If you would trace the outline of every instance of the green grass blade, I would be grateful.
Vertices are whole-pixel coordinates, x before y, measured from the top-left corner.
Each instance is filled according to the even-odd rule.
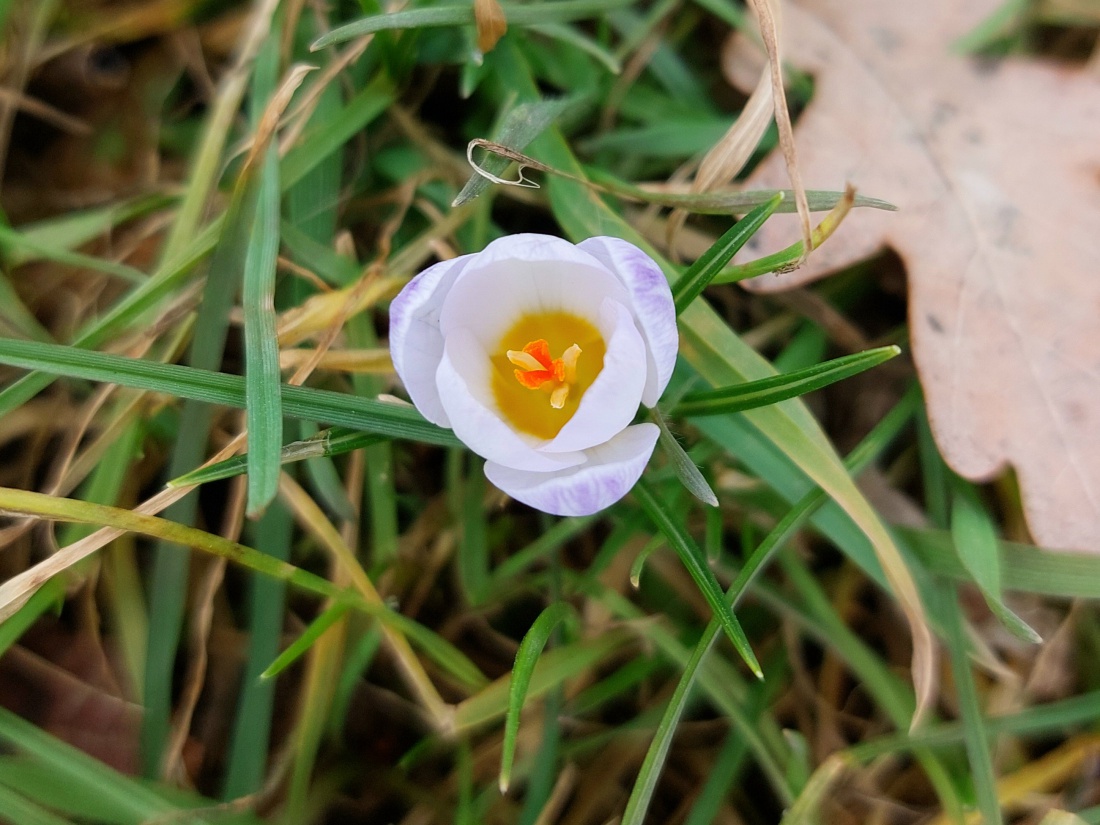
[[[280,464],[284,465],[318,457],[331,457],[353,451],[385,440],[384,436],[338,427],[334,427],[307,438],[285,445],[280,452]],[[237,456],[190,472],[168,482],[167,486],[174,487],[196,485],[233,477],[244,473],[247,469],[247,456]]]
[[[614,54],[599,43],[582,32],[578,28],[562,23],[550,22],[539,24],[533,24],[528,27],[531,31],[575,48],[587,54],[603,65],[609,72],[616,75],[620,74],[622,67],[620,61]]]
[[[187,176],[188,185],[163,248],[163,261],[173,260],[188,246],[203,218],[211,193],[215,188],[223,171],[224,160],[223,152],[240,113],[241,105],[253,76],[254,62],[265,44],[270,42],[270,24],[279,0],[257,0],[245,22],[245,30],[249,36],[243,40],[234,63],[223,78],[203,124],[203,131],[190,165]]]
[[[895,726],[905,729],[909,726],[915,704],[913,692],[881,658],[852,631],[837,614],[834,605],[812,571],[791,552],[779,556],[782,568],[795,593],[794,600],[788,592],[780,593],[763,584],[757,586],[756,595],[776,612],[793,618],[802,625],[805,632],[833,651],[844,661]],[[949,816],[956,821],[962,817],[963,804],[953,778],[950,763],[944,763],[923,749],[915,749],[914,753]]]
[[[784,812],[780,825],[818,825],[821,802],[829,792],[834,790],[835,783],[846,767],[844,758],[836,754],[832,754],[823,760],[804,787],[802,792]]]
[[[143,697],[142,675],[145,671],[149,613],[141,580],[141,572],[131,548],[122,543],[113,543],[104,550],[101,574],[109,584],[107,591],[110,595],[105,609],[101,608],[117,632],[117,647],[122,652],[136,700],[141,701]],[[140,457],[146,432],[144,422],[132,418],[121,429],[117,438],[80,489],[80,498],[85,501],[113,505],[118,503]],[[67,546],[90,535],[93,530],[89,525],[67,524],[57,530],[58,546]],[[120,398],[120,407],[126,403]]]
[[[130,283],[141,284],[147,279],[147,274],[126,264],[117,263],[92,255],[70,251],[63,248],[41,245],[23,234],[0,223],[0,250],[7,258],[13,254],[24,259],[46,260],[72,267],[87,269],[110,275]]]
[[[82,329],[72,343],[75,347],[94,348],[137,321],[159,301],[180,285],[183,280],[215,247],[224,227],[224,216],[215,219],[200,231],[195,231],[197,217],[205,207],[206,195],[191,197],[209,183],[207,177],[219,168],[221,161],[217,153],[224,142],[224,132],[235,117],[243,89],[241,78],[235,75],[224,84],[225,92],[219,98],[202,148],[198,153],[192,181],[166,247],[163,262],[148,279],[116,304],[104,315]],[[363,90],[360,106],[350,108],[348,117],[335,119],[326,129],[310,136],[317,144],[301,145],[291,152],[281,165],[281,184],[285,188],[296,182],[323,157],[320,147],[338,145],[361,128],[364,120],[385,110],[392,102],[392,94],[386,98],[381,87],[368,86]],[[22,404],[53,383],[53,376],[37,373],[26,376],[0,391],[0,417]],[[223,267],[212,261],[212,270],[221,271]],[[231,98],[230,105],[221,105]],[[241,272],[243,262],[235,271]]]
[[[580,103],[577,98],[561,98],[532,101],[520,104],[508,112],[494,138],[495,142],[517,151],[521,150],[567,111]],[[492,184],[487,177],[474,172],[450,205],[454,208],[473,200],[485,192]],[[486,172],[498,176],[504,174],[511,160],[490,152],[479,165]]]
[[[283,160],[280,166],[280,185],[285,189],[295,186],[312,171],[386,110],[394,103],[396,94],[392,81],[381,75],[365,86],[338,111],[307,129],[298,143]]]
[[[782,199],[774,211],[781,213],[794,212],[796,208],[792,190],[762,190],[696,193],[678,193],[649,189],[626,182],[601,169],[587,166],[583,170],[592,185],[619,197],[687,211],[698,214],[727,215],[744,215],[778,197]],[[844,193],[831,190],[806,190],[809,209],[814,212],[831,210],[843,199]],[[856,194],[852,206],[896,212],[897,207],[886,201]],[[793,260],[785,249],[781,262]],[[714,283],[725,283],[730,278],[723,276]]]
[[[971,55],[996,46],[999,41],[1012,39],[1017,31],[1023,30],[1032,23],[1030,17],[1036,13],[1028,0],[1008,0],[997,6],[993,12],[975,27],[952,43],[952,51],[958,54]]]
[[[305,131],[309,138],[302,146],[323,146],[326,154],[305,158],[311,165],[286,192],[281,241],[296,262],[332,284],[347,286],[360,277],[360,267],[353,256],[342,255],[333,248],[338,222],[346,153],[340,139],[351,127],[364,126],[374,118],[378,109],[374,98],[387,99],[390,94],[389,87],[372,83],[346,101],[337,83],[331,81],[322,89],[312,88],[309,94],[318,94],[316,105]],[[305,481],[326,508],[343,520],[353,522],[358,518],[357,509],[349,500],[345,484],[330,456],[322,453],[311,457],[304,464]],[[314,288],[296,279],[286,283],[280,297],[289,305],[301,305],[314,294]],[[307,439],[316,434],[316,426],[310,422],[298,421],[294,425],[298,439]],[[344,327],[349,339],[354,338],[362,319],[354,316]],[[356,395],[374,396],[381,390],[364,391],[358,378],[352,378]],[[318,20],[302,29],[300,19],[299,38],[311,37]],[[367,486],[372,486],[375,476],[368,448]],[[369,522],[373,533],[377,524],[373,510]],[[315,82],[320,84],[326,76],[319,76]]]
[[[479,690],[487,686],[488,680],[478,667],[454,645],[435,632],[412,619],[392,610],[371,607],[367,612],[400,631],[430,658],[468,690]]]
[[[1092,723],[1093,728],[1100,717],[1100,691],[1093,691],[1043,705],[1032,705],[1017,712],[986,717],[984,723],[987,734],[1029,738],[1064,737],[1067,730]],[[911,732],[903,731],[882,736],[853,746],[849,751],[855,761],[865,763],[883,756],[925,748],[948,748],[963,743],[966,734],[963,723],[955,721],[934,723]]]
[[[954,588],[945,588],[945,592],[939,593],[939,618],[946,630],[946,642],[949,652],[956,693],[972,779],[982,820],[987,825],[1000,825],[1003,821],[997,790],[997,780],[977,689],[970,663],[970,648],[966,635],[964,621]]]
[[[344,666],[334,695],[331,716],[331,731],[335,733],[342,728],[360,679],[373,660],[383,642],[380,626],[375,625],[366,629],[351,645],[345,656]]]
[[[746,741],[763,774],[781,802],[786,803],[793,799],[794,791],[787,783],[784,769],[777,757],[776,739],[782,739],[777,726],[768,721],[767,714],[752,714],[744,701],[749,692],[736,669],[726,661],[702,661],[705,655],[698,645],[694,652],[685,647],[673,634],[657,625],[646,626],[646,637],[674,666],[696,674],[701,690],[719,711],[727,715],[740,736]],[[689,679],[681,678],[669,703],[639,774],[623,820],[637,825],[644,820],[649,798],[655,788],[678,722],[691,687]],[[642,612],[619,594],[604,589],[598,590],[589,583],[577,581],[579,588],[606,603],[615,615],[629,619],[642,618]],[[708,626],[713,633],[711,642],[720,635],[721,629],[716,619]]]
[[[370,563],[377,565],[390,564],[397,557],[399,538],[397,494],[394,486],[395,474],[394,445],[386,441],[365,448],[366,509],[369,517],[371,554]],[[377,347],[379,343],[372,316],[364,314],[351,318],[346,328],[351,346]],[[351,378],[356,395],[372,397],[388,389],[385,380],[378,376],[358,374]]]
[[[586,516],[561,519],[527,546],[500,562],[491,574],[490,590],[495,593],[506,587],[529,567],[547,558],[567,542],[586,531],[600,516]]]
[[[285,825],[295,825],[311,820],[308,810],[312,787],[312,780],[326,730],[326,721],[330,712],[340,669],[347,632],[347,620],[340,620],[330,632],[317,640],[311,649],[305,670],[301,709],[295,722],[293,737],[294,744],[284,805],[277,821]]]
[[[21,490],[0,487],[0,509],[15,513],[63,521],[108,526],[148,536],[182,547],[187,547],[224,558],[229,561],[322,597],[345,601],[353,608],[398,630],[419,646],[425,654],[469,689],[477,690],[485,686],[488,681],[475,664],[452,644],[430,629],[384,605],[367,603],[353,592],[343,590],[324,578],[239,543],[163,518],[144,515],[133,511]],[[0,585],[0,609],[11,602],[13,595],[25,586],[20,574]]]
[[[340,26],[316,40],[310,48],[314,51],[379,31],[388,30],[466,25],[475,23],[473,5],[455,5],[401,11],[374,15]],[[553,22],[567,22],[596,16],[602,12],[628,5],[631,0],[558,0],[531,5],[500,4],[509,24],[519,26]]]
[[[718,820],[720,807],[727,797],[731,785],[744,766],[748,752],[747,743],[735,732],[731,732],[727,737],[710,770],[705,782],[693,804],[684,825],[711,825]]]
[[[235,799],[258,791],[263,787],[268,761],[275,695],[275,682],[260,678],[263,671],[277,654],[282,632],[286,588],[283,582],[260,575],[252,575],[248,582],[248,657],[245,665],[229,749],[222,795],[224,799]],[[285,561],[289,558],[293,536],[293,519],[286,507],[277,500],[252,527],[253,543],[277,561]]]
[[[1100,600],[1100,556],[1077,552],[1052,550],[1013,542],[1000,541],[1001,559],[1001,572],[1004,589],[1068,599],[1079,598]],[[929,569],[942,576],[959,581],[971,581],[972,577],[958,558],[950,533],[938,530],[897,526],[894,530],[900,541]]]
[[[117,772],[73,747],[54,738],[5,708],[0,707],[0,740],[44,765],[53,773],[54,780],[112,807],[129,822],[137,823],[160,815],[177,813],[176,807],[138,782]],[[184,815],[178,821],[192,825],[200,818]]]
[[[532,676],[541,654],[553,630],[572,613],[572,607],[566,602],[555,602],[549,606],[537,617],[520,644],[512,671],[502,750],[499,784],[501,794],[506,793],[510,784],[521,715]]]
[[[657,535],[652,538],[639,550],[632,563],[629,574],[629,579],[631,586],[637,589],[640,585],[642,573],[646,564],[653,553],[667,545],[667,541],[663,535]]]
[[[562,701],[560,687],[551,692],[544,703],[543,718],[543,734],[541,743],[526,777],[526,789],[523,805],[518,821],[518,825],[537,825],[555,787],[563,740],[561,715]]]
[[[53,337],[26,306],[18,293],[12,285],[7,274],[0,271],[0,323],[0,327],[4,326],[22,336],[34,340],[49,342],[53,341]]]
[[[341,255],[328,246],[316,240],[300,227],[289,221],[284,221],[281,226],[281,241],[299,263],[307,265],[330,285],[345,287],[350,285],[359,277],[361,268],[355,261]],[[288,210],[293,211],[301,196],[296,192],[297,186],[288,193]],[[307,176],[304,180],[311,180]]]
[[[215,220],[192,240],[180,255],[170,260],[141,285],[125,296],[104,315],[82,329],[73,342],[73,347],[92,348],[106,342],[113,335],[137,320],[154,305],[177,287],[190,272],[215,246],[222,227],[222,220]],[[0,390],[0,416],[5,415],[32,398],[55,380],[53,376],[34,372]]]
[[[676,416],[697,416],[718,415],[752,409],[773,404],[811,392],[852,376],[890,360],[901,353],[901,348],[891,345],[845,356],[803,369],[715,390],[688,394],[673,410]]]
[[[458,793],[454,815],[454,825],[479,825],[484,820],[477,815],[475,800],[475,784],[473,760],[469,741],[464,739],[458,743],[456,758],[456,777],[458,788]]]
[[[18,793],[12,788],[0,784],[0,820],[21,825],[72,825],[70,820],[63,818],[30,800]]]
[[[740,624],[727,604],[722,590],[701,551],[690,536],[676,520],[649,484],[643,480],[634,487],[634,495],[655,525],[659,528],[678,555],[713,612],[715,617],[738,653],[756,676],[762,680],[763,673]]]
[[[927,415],[923,413],[917,419],[917,444],[920,461],[922,488],[925,505],[932,525],[940,529],[947,529],[949,522],[949,510],[950,488],[948,481],[951,472],[944,462],[933,437]]]
[[[176,199],[158,193],[100,207],[73,211],[32,223],[20,225],[18,230],[19,240],[27,245],[4,250],[7,264],[12,267],[42,259],[34,250],[52,253],[59,250],[71,251],[82,245],[106,235],[121,224],[169,205]]]
[[[347,604],[337,602],[328,607],[315,619],[306,628],[259,676],[263,679],[269,679],[279,674],[306,653],[318,639],[341,618],[346,614],[349,608]]]
[[[274,295],[276,260],[279,244],[279,196],[277,147],[269,146],[257,171],[255,219],[247,235],[251,240],[245,260],[243,290],[248,441],[248,514],[254,517],[274,499],[278,485],[283,417],[281,408],[279,354]]]
[[[533,671],[527,691],[527,697],[540,696],[552,688],[602,662],[629,642],[634,637],[625,631],[614,630],[606,633],[597,638],[579,641],[550,650],[540,657]],[[504,716],[507,712],[511,678],[510,674],[502,677],[462,702],[456,707],[455,718],[456,727],[460,731],[474,728]]]
[[[600,681],[586,688],[580,693],[569,700],[568,711],[576,716],[583,716],[614,700],[619,697],[626,694],[642,682],[658,674],[665,665],[660,660],[650,657],[639,657],[628,662]]]
[[[1010,633],[1023,641],[1034,644],[1043,642],[1039,634],[1004,604],[1002,596],[1001,556],[994,524],[978,497],[974,486],[955,476],[953,480],[953,491],[950,522],[952,537],[960,559],[974,580],[990,609]]]
[[[489,170],[488,162],[494,159],[504,169],[509,160],[596,191],[626,199],[679,209],[700,214],[744,215],[778,197],[780,202],[774,211],[791,212],[795,209],[792,190],[770,190],[698,193],[677,193],[640,187],[620,180],[599,169],[581,166],[573,159],[574,170],[566,171],[509,148],[495,146],[482,141],[478,144],[490,154],[480,167]],[[725,121],[707,121],[686,133],[676,124],[661,123],[645,128],[603,135],[584,144],[588,150],[611,150],[658,157],[679,158],[712,145],[729,127]],[[806,193],[811,211],[833,210],[847,197],[848,193],[813,190]],[[801,241],[778,253],[745,266],[752,267],[770,265],[769,272],[794,262],[801,254]],[[896,207],[881,200],[854,195],[848,208],[858,206],[894,211]],[[716,276],[714,282],[723,283],[752,276],[735,274],[741,271],[735,267]],[[826,230],[815,230],[815,245],[820,243],[836,227],[835,219]],[[525,185],[529,188],[542,188],[529,180]]]
[[[168,737],[173,699],[173,682],[176,654],[182,626],[190,557],[178,547],[163,542],[156,547],[148,602],[157,606],[150,616],[147,649],[144,698],[146,709],[142,721],[142,757],[146,776],[156,776],[160,772],[163,749]],[[217,243],[213,250],[187,360],[192,368],[214,370],[222,364],[229,327],[229,319],[249,253],[251,229],[255,221],[257,201],[253,194],[254,178],[246,173],[235,185]],[[209,406],[188,399],[184,406],[168,472],[171,478],[200,465],[206,453],[213,412]],[[189,495],[169,506],[165,517],[184,524],[193,524],[197,513],[198,496]]]
[[[705,288],[718,273],[759,229],[776,210],[783,201],[783,193],[778,193],[765,203],[755,208],[723,234],[701,257],[696,260],[672,286],[672,292],[678,316]]]
[[[238,376],[177,365],[161,364],[68,347],[0,338],[0,363],[67,376],[155,391],[210,404],[219,404],[239,408],[245,408],[245,381]],[[410,406],[382,402],[319,389],[280,385],[284,412],[289,416],[333,424],[394,438],[405,438],[443,446],[457,446],[461,444],[451,432],[429,423]]]
[[[579,148],[586,154],[606,154],[647,158],[665,161],[676,161],[700,155],[719,142],[732,126],[733,120],[727,116],[697,115],[682,118],[675,122],[667,121],[655,121],[639,126],[622,126],[579,141]]]
[[[59,579],[51,579],[46,582],[12,615],[0,623],[0,657],[19,640],[26,631],[37,622],[40,617],[53,607],[60,604],[65,595],[65,583]]]
[[[629,798],[623,817],[623,825],[639,825],[643,821],[678,725],[686,708],[691,689],[700,673],[700,669],[721,629],[716,618],[710,622],[683,669],[682,675],[661,719]],[[763,568],[828,498],[819,488],[808,493],[788,511],[753,552],[724,596],[725,603],[735,608]],[[917,396],[911,393],[903,402],[898,404],[852,452],[845,463],[853,472],[857,472],[888,446],[913,414]],[[897,709],[897,718],[903,718],[912,710],[902,703]]]
[[[160,517],[144,515],[130,510],[22,490],[0,487],[0,508],[16,513],[67,522],[113,527],[219,556],[271,577],[327,598],[353,598],[328,580],[241,544],[201,530]],[[20,575],[0,584],[0,605],[6,605],[14,588],[20,586]]]
[[[484,475],[481,471],[481,460],[466,450],[457,449],[449,451],[447,459],[447,481],[448,501],[453,519],[458,527],[457,567],[459,580],[471,605],[480,606],[486,598],[489,576],[489,551],[488,528],[484,504],[486,484]]]
[[[659,442],[671,462],[679,480],[694,497],[713,508],[718,506],[719,502],[715,494],[697,466],[670,430],[664,417],[657,408],[653,408],[651,416],[660,428]]]

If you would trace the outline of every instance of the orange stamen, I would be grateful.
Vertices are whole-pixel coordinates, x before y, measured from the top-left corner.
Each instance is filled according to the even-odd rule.
[[[525,371],[520,369],[515,369],[514,374],[519,383],[529,389],[538,389],[545,383],[553,380],[553,375],[550,371],[542,370]]]
[[[576,366],[581,350],[575,343],[564,352],[562,358],[552,359],[548,342],[544,339],[537,339],[524,346],[522,351],[508,350],[506,354],[510,362],[518,368],[514,370],[515,379],[527,389],[539,389],[552,382],[551,392],[551,406],[561,410],[569,393],[569,387],[576,379]]]

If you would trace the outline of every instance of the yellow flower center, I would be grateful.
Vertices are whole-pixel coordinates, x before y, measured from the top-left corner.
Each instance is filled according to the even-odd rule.
[[[492,390],[497,406],[505,420],[517,430],[545,439],[554,438],[576,411],[584,393],[602,369],[606,346],[598,330],[586,320],[567,312],[558,311],[525,314],[505,333],[491,358],[494,368],[492,372]],[[562,353],[554,359],[552,353]]]

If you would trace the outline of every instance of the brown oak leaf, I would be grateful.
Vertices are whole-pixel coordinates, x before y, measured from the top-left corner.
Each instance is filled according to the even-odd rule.
[[[784,5],[786,58],[815,77],[815,95],[796,127],[800,165],[807,188],[839,188],[850,181],[864,193],[896,202],[899,213],[857,212],[798,272],[755,280],[749,288],[771,291],[801,284],[890,247],[900,255],[908,272],[910,335],[935,437],[948,463],[964,477],[984,481],[1011,465],[1018,473],[1030,529],[1040,544],[1100,553],[1100,78],[1094,70],[1021,57],[990,61],[959,54],[952,45],[994,11],[1003,0],[928,0],[907,4],[865,0],[794,0]],[[799,234],[793,223],[772,219],[754,241],[749,258],[790,243]],[[747,180],[746,188],[787,186],[782,159],[775,153]]]

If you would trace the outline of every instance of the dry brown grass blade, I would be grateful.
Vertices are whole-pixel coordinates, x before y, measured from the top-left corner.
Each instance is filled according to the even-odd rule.
[[[799,217],[804,249],[800,262],[813,250],[810,215],[804,187],[799,170],[792,125],[783,82],[781,56],[779,40],[779,24],[781,12],[779,0],[750,0],[750,4],[757,15],[764,44],[768,54],[775,114],[781,148],[794,195]]]
[[[5,63],[4,70],[6,87],[15,97],[0,100],[0,184],[3,179],[13,124],[18,107],[17,100],[22,98],[22,92],[31,75],[32,67],[41,50],[48,24],[57,5],[57,0],[44,0],[44,2],[20,4],[10,11],[6,26]]]
[[[273,139],[278,128],[281,117],[289,105],[293,95],[309,72],[315,71],[317,67],[303,64],[299,64],[292,67],[264,110],[256,129],[255,135],[241,174],[243,180],[247,169],[251,168]]]
[[[45,582],[83,560],[126,532],[117,528],[101,528],[85,538],[61,549],[50,557],[9,579],[0,586],[0,623],[11,617]],[[142,515],[156,515],[192,491],[195,486],[180,486],[166,489],[134,508],[133,512]],[[243,439],[239,437],[211,457],[203,466],[208,466],[231,457],[236,453]]]
[[[328,330],[335,320],[349,317],[385,298],[394,296],[406,282],[403,278],[390,277],[369,279],[364,277],[351,286],[335,291],[313,296],[300,305],[285,312],[280,316],[278,327],[280,347],[291,347],[324,330]]]
[[[392,374],[394,370],[389,350],[384,347],[374,349],[349,349],[331,350],[322,353],[316,365],[316,369],[353,373],[382,374]],[[310,362],[319,351],[319,349],[296,349],[286,350],[280,353],[280,368],[285,369],[295,369],[304,364]]]
[[[329,312],[314,317],[314,321],[321,321],[323,334],[317,347],[302,358],[290,354],[298,351],[289,350],[283,354],[298,362],[289,383],[300,384],[321,364],[349,318],[391,294],[391,285],[396,286],[394,279],[379,277],[391,248],[392,236],[400,226],[415,197],[416,185],[411,182],[402,188],[402,194],[397,213],[383,225],[379,234],[377,260],[366,269],[358,280],[344,291],[323,293],[324,304]],[[392,372],[392,363],[387,350],[381,350],[383,371]],[[279,338],[281,343],[286,343],[284,332],[280,327]]]
[[[210,559],[195,594],[190,626],[190,657],[180,700],[172,724],[172,734],[165,752],[163,774],[168,777],[186,782],[183,759],[184,748],[191,730],[191,723],[205,684],[208,662],[208,643],[214,619],[214,598],[223,581],[227,562],[224,557]],[[247,479],[243,475],[233,481],[221,532],[224,537],[235,542],[239,540],[243,523],[247,490]]]
[[[730,129],[702,160],[692,185],[692,191],[706,191],[733,180],[742,169],[758,146],[770,122],[774,106],[774,96],[770,74],[766,70],[761,76],[749,99],[737,120]]]
[[[218,172],[225,144],[247,89],[251,73],[250,68],[270,32],[270,25],[280,0],[255,0],[232,67],[220,80],[216,97],[211,105],[205,132],[197,148],[189,179],[188,193],[178,212],[177,217],[162,248],[162,260],[170,260],[182,251],[198,227],[206,210],[207,200],[219,177]]]
[[[125,8],[113,7],[110,13],[97,15],[84,15],[80,26],[75,27],[72,33],[49,44],[39,52],[35,61],[38,65],[84,45],[98,43],[126,43],[170,34],[181,28],[193,13],[194,0],[146,0],[140,3],[127,3]]]
[[[814,248],[814,239],[811,229],[810,212],[798,164],[792,125],[783,85],[780,43],[781,8],[778,0],[751,0],[751,8],[755,12],[768,60],[746,105],[735,123],[703,159],[691,187],[691,192],[704,192],[729,182],[741,171],[765,133],[773,113],[778,127],[780,144],[794,195],[803,243],[803,252],[796,265],[800,265]],[[666,236],[669,249],[674,255],[677,247],[675,239],[686,218],[686,212],[677,209],[670,215]]]
[[[1100,734],[1089,733],[1074,737],[1055,749],[1028,763],[1013,773],[1000,779],[997,784],[998,798],[1001,808],[1012,808],[1025,805],[1033,797],[1040,804],[1046,804],[1045,800],[1048,795],[1060,789],[1077,774],[1087,770],[1087,764],[1100,754]],[[955,821],[945,813],[932,821],[929,825],[951,825]],[[968,815],[966,819],[967,825],[979,825],[982,816],[975,812]]]
[[[551,825],[558,820],[577,784],[578,772],[575,763],[567,762],[559,775],[541,812],[535,821],[535,825]]]
[[[774,96],[772,78],[769,70],[766,66],[761,72],[756,85],[745,106],[735,122],[717,144],[709,150],[702,160],[690,188],[692,193],[705,192],[732,181],[743,168],[759,144],[770,123],[774,109]],[[674,254],[679,249],[676,239],[687,217],[685,210],[675,210],[670,215],[666,230],[666,237],[669,250]]]
[[[484,54],[492,50],[500,39],[507,31],[507,22],[503,10],[497,0],[474,0],[474,10],[478,49]]]
[[[297,142],[310,120],[326,88],[336,79],[339,74],[361,56],[373,38],[372,34],[351,43],[349,47],[340,52],[334,60],[324,67],[314,83],[303,94],[300,101],[287,114],[287,119],[291,121],[285,130],[280,141],[280,155],[284,154]]]
[[[0,88],[0,105],[17,109],[71,134],[85,135],[91,132],[91,127],[86,121],[68,114],[44,102],[11,89]]]
[[[332,556],[339,568],[368,604],[378,606],[384,605],[382,598],[340,533],[304,489],[285,473],[280,476],[280,496],[303,528],[315,537]],[[454,709],[442,699],[407,640],[402,634],[383,623],[381,628],[407,684],[429,715],[435,730],[447,736],[454,728]]]

